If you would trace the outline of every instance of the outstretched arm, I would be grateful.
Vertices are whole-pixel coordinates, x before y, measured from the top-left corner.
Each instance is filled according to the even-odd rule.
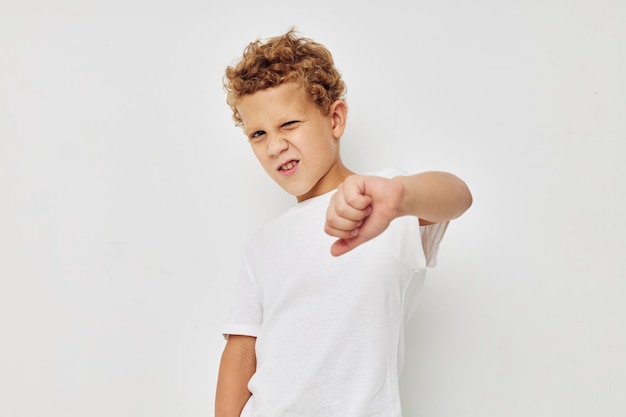
[[[339,239],[331,246],[331,253],[336,257],[377,236],[385,230],[394,218],[406,215],[418,216],[421,224],[432,224],[457,218],[472,205],[472,196],[466,184],[459,178],[451,173],[436,171],[430,171],[408,176],[400,176],[389,179],[383,177],[354,175],[349,177],[339,186],[328,207],[325,232]]]
[[[230,335],[227,342],[222,355],[218,377],[215,404],[215,417],[239,417],[244,406],[251,394],[248,390],[247,385],[249,381],[256,369],[256,363],[255,346],[256,338],[248,336]]]

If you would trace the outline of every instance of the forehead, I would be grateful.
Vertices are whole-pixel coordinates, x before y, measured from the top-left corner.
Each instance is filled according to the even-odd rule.
[[[266,122],[287,117],[293,117],[293,114],[305,114],[317,108],[313,101],[299,84],[290,82],[266,89],[260,90],[254,93],[243,96],[237,107],[244,125],[264,121]]]

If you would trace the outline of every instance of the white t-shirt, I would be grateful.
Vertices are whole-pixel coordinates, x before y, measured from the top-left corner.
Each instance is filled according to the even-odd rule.
[[[257,371],[248,383],[252,396],[241,416],[258,417],[398,417],[402,416],[399,396],[398,381],[403,362],[404,326],[412,313],[424,281],[427,267],[434,265],[438,246],[448,222],[419,228],[418,218],[407,216],[395,219],[380,236],[338,257],[330,255],[330,247],[335,239],[324,233],[325,214],[332,192],[301,202],[262,228],[248,245],[235,295],[230,322],[224,327],[224,333],[256,336]],[[390,172],[382,175],[391,176],[398,172]]]

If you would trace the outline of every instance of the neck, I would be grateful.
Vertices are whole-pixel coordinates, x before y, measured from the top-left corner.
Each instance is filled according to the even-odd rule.
[[[349,169],[340,161],[339,161],[324,175],[312,189],[303,195],[297,197],[297,201],[301,202],[306,200],[329,192],[335,189],[349,176],[356,174]]]

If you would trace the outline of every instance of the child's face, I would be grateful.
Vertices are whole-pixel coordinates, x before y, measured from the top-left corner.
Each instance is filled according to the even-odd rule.
[[[257,158],[270,177],[287,192],[295,196],[300,201],[326,193],[336,188],[350,172],[341,163],[339,148],[339,140],[345,128],[346,112],[346,104],[340,100],[333,103],[329,114],[325,115],[306,94],[303,88],[295,83],[287,83],[244,96],[238,106],[243,124],[243,130]]]

